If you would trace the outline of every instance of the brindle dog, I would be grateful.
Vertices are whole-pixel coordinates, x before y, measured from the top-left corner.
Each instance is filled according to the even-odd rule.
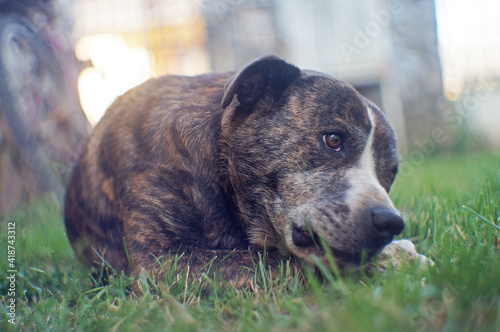
[[[250,274],[242,277],[242,267],[253,268],[259,251],[267,250],[267,264],[276,267],[281,259],[296,257],[309,261],[312,254],[324,257],[324,253],[318,244],[321,236],[331,249],[338,266],[359,265],[363,257],[371,258],[381,252],[403,229],[404,223],[387,195],[398,170],[398,155],[394,131],[383,113],[348,84],[322,73],[301,70],[275,56],[265,56],[253,62],[237,73],[211,74],[194,77],[167,76],[151,80],[118,98],[95,129],[72,175],[65,202],[65,221],[68,235],[77,257],[90,265],[101,266],[104,258],[115,270],[138,273],[142,268],[152,273],[162,270],[156,262],[177,253],[184,253],[178,267],[197,271],[215,257],[226,280],[234,284],[248,284]],[[131,266],[125,250],[129,253]]]

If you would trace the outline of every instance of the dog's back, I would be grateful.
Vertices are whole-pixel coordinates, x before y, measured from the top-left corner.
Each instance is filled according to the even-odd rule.
[[[68,236],[74,248],[77,257],[91,265],[100,266],[102,259],[101,254],[117,270],[129,271],[124,248],[125,228],[144,228],[139,224],[124,224],[123,216],[131,207],[148,215],[150,205],[162,205],[162,200],[169,200],[164,209],[167,216],[169,207],[181,209],[185,218],[177,224],[175,218],[167,220],[171,227],[178,230],[177,234],[194,234],[190,237],[172,238],[174,246],[204,245],[195,234],[208,227],[214,227],[217,220],[232,217],[218,215],[217,206],[209,206],[217,195],[224,206],[229,204],[215,184],[218,180],[218,169],[216,131],[220,126],[222,113],[220,106],[225,85],[231,74],[213,74],[194,77],[167,76],[149,81],[118,98],[95,129],[83,152],[82,157],[73,172],[68,189],[65,204],[65,220]],[[197,197],[191,202],[181,199],[200,184],[195,182],[197,177],[206,179],[207,188],[203,190],[211,195]],[[150,243],[155,241],[164,242],[164,229],[157,229],[158,233],[148,232],[149,236],[142,240]],[[131,193],[143,189],[144,193],[139,201]],[[151,186],[141,189],[147,172]],[[126,245],[141,246],[134,242]],[[236,230],[235,234],[239,236],[241,232]]]

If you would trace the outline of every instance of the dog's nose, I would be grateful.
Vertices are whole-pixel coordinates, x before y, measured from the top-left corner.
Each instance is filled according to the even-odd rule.
[[[385,207],[377,207],[372,210],[372,222],[375,227],[379,232],[381,236],[386,237],[391,237],[400,234],[404,228],[404,221],[398,214],[391,210]]]

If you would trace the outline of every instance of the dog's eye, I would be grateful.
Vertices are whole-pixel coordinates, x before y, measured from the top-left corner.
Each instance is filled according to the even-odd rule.
[[[389,193],[389,190],[393,183],[398,172],[398,166],[394,167],[386,177],[385,183],[385,187]]]
[[[324,144],[329,148],[337,152],[341,150],[343,141],[341,136],[335,134],[329,133],[331,134],[325,134],[323,137]]]
[[[388,174],[388,178],[387,182],[390,187],[394,181],[396,176],[398,172],[398,167],[394,167],[391,171],[389,175]]]

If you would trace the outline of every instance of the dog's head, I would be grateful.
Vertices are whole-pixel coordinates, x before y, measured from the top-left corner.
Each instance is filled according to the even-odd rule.
[[[360,263],[364,254],[368,257],[376,255],[402,231],[404,224],[388,195],[398,169],[398,155],[394,131],[384,114],[371,102],[346,83],[324,74],[311,71],[302,71],[274,56],[267,56],[255,61],[233,76],[227,85],[222,104],[224,110],[221,131],[221,157],[241,220],[247,229],[251,243],[279,249],[310,261],[311,255],[323,256],[320,242],[322,237],[340,265]]]

